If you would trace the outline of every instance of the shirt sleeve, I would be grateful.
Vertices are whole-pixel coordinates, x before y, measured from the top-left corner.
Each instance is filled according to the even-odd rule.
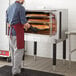
[[[27,21],[26,16],[26,12],[24,7],[21,7],[20,10],[20,20],[22,24],[25,24]]]
[[[6,23],[8,23],[8,15],[6,10]]]

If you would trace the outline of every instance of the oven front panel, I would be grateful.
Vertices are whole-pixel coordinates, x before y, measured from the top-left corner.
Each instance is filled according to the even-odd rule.
[[[35,34],[49,35],[55,35],[57,31],[57,26],[56,21],[55,14],[53,14],[49,11],[43,11],[39,10],[41,11],[36,10],[32,10],[31,12],[30,10],[26,12],[26,16],[28,21],[28,24],[29,22],[32,26],[33,27],[38,29],[38,32]],[[32,31],[24,31],[27,33],[35,33]]]

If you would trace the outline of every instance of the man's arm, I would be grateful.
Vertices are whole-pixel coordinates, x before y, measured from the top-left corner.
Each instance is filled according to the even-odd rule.
[[[26,12],[24,7],[20,7],[19,13],[20,19],[21,24],[26,24],[27,23]]]
[[[20,19],[21,23],[25,26],[23,26],[26,31],[32,26],[27,22],[27,21],[25,8],[23,6],[20,10]]]

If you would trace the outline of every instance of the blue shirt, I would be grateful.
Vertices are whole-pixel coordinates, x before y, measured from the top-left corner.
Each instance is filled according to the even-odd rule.
[[[25,24],[27,21],[26,17],[26,13],[25,9],[20,3],[17,2],[13,3],[13,4],[9,6],[6,12],[6,22],[10,24],[11,26],[18,23]],[[16,35],[16,33],[13,27],[12,31],[12,35]]]

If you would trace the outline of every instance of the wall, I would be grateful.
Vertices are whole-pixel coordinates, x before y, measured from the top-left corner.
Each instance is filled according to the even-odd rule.
[[[64,8],[68,9],[68,16],[69,14],[68,19],[68,26],[69,30],[76,30],[76,25],[75,27],[76,23],[76,16],[75,18],[76,14],[76,8],[75,10],[76,4],[75,5],[76,1],[74,0],[36,0],[38,1],[34,0],[26,0],[24,5],[26,8],[27,9],[44,9],[42,8],[50,9],[54,9],[55,8],[60,9],[64,9]],[[5,19],[5,12],[9,4],[9,0],[1,0],[0,5],[0,44],[1,42],[0,46],[0,50],[4,49],[7,50],[9,49],[9,46],[8,41],[9,43],[7,36],[5,34],[5,26],[6,28],[5,24],[6,26]],[[48,43],[45,44],[41,42],[39,43],[38,44],[38,48],[37,46],[38,53],[37,51],[38,54],[36,55],[43,57],[48,57],[48,58],[52,57],[52,47],[49,47],[53,45],[52,44],[48,44]],[[33,42],[25,42],[27,43],[26,47],[27,45],[26,49],[27,47],[27,54],[32,55],[33,55]],[[59,43],[57,46],[57,52],[58,50],[57,55],[58,59],[62,59],[62,45],[61,44],[63,43]],[[75,41],[76,42],[74,35],[72,38],[72,49],[76,47]],[[76,61],[76,54],[75,56],[76,53],[72,54],[72,60],[75,61]],[[67,41],[67,60],[68,58],[68,39]],[[14,0],[11,0],[11,4],[13,1]]]
[[[8,40],[8,39],[6,35],[5,36],[6,32],[6,17],[5,19],[6,14],[6,10],[9,5],[9,0],[0,0],[0,50],[8,50],[9,49],[8,45],[9,47]]]

